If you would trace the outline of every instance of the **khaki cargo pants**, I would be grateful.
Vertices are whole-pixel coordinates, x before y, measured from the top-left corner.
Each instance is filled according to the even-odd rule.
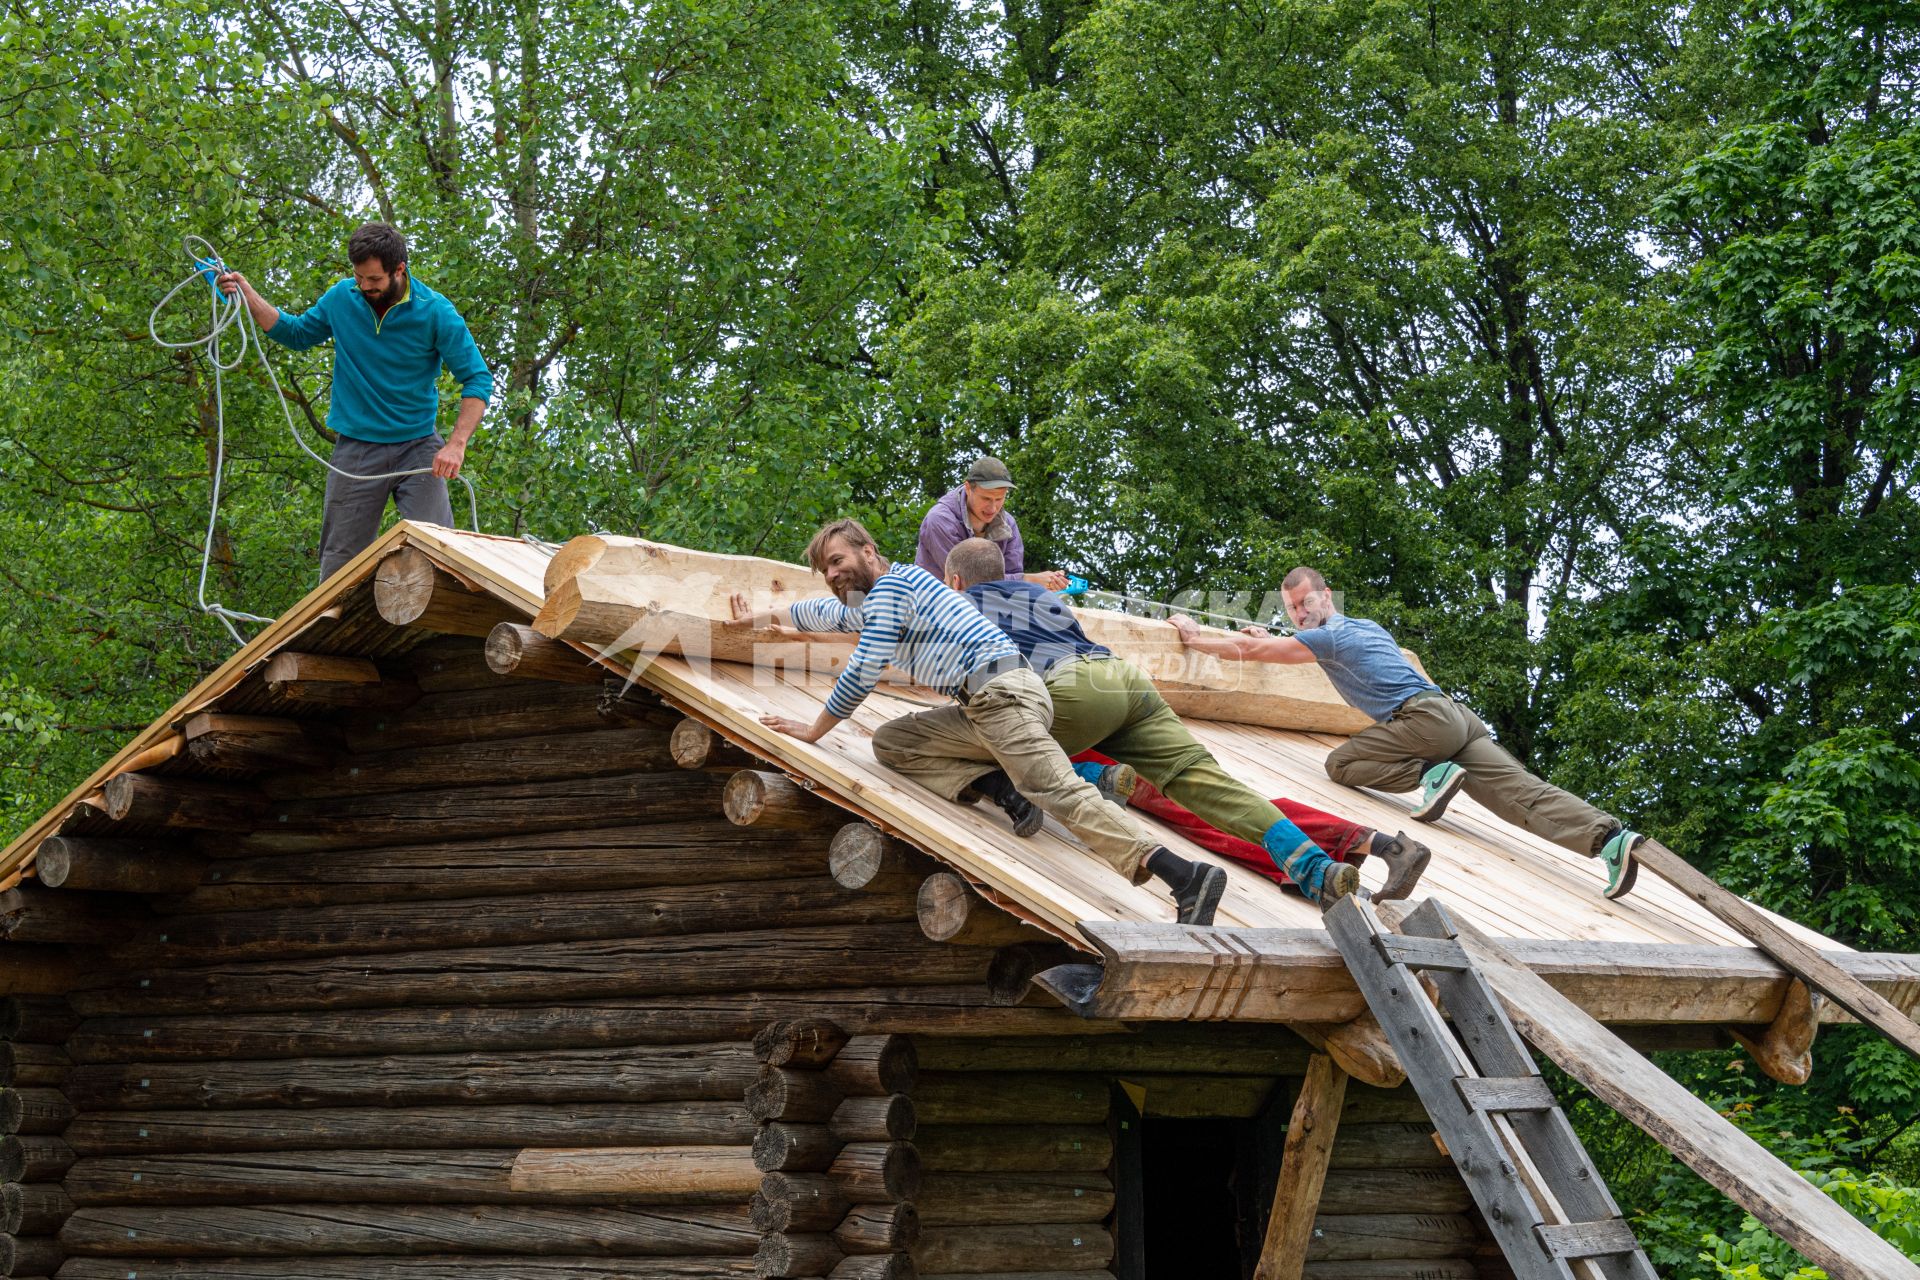
[[[994,764],[1003,769],[1017,790],[1039,808],[1060,821],[1115,870],[1137,885],[1149,877],[1143,860],[1159,846],[1131,818],[1102,798],[1094,786],[1077,776],[1066,754],[1049,734],[1054,708],[1046,686],[1035,672],[1023,668],[997,676],[966,704],[929,709],[889,721],[874,732],[873,747],[876,760],[948,799],[957,799]]]
[[[1465,793],[1502,819],[1575,852],[1595,856],[1616,820],[1583,800],[1532,775],[1490,737],[1487,727],[1473,712],[1446,696],[1419,696],[1402,705],[1390,719],[1355,734],[1330,754],[1325,764],[1329,778],[1342,785],[1403,793],[1420,789],[1422,775],[1434,764],[1449,760],[1466,770]]]

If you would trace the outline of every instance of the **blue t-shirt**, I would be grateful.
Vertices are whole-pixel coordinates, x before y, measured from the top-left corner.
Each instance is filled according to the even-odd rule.
[[[1423,692],[1441,692],[1408,661],[1391,635],[1375,622],[1335,613],[1320,627],[1295,631],[1295,637],[1309,648],[1344,701],[1383,723],[1409,698]]]
[[[443,364],[461,384],[461,396],[489,400],[493,380],[463,318],[447,298],[410,277],[407,293],[382,316],[376,315],[351,276],[336,283],[307,311],[297,315],[283,311],[266,336],[290,349],[303,350],[330,339],[334,342],[333,375],[327,419],[329,427],[338,434],[367,442],[396,443],[425,437],[435,430],[439,401],[436,379]]]
[[[1053,665],[1070,656],[1111,656],[1110,650],[1089,640],[1065,600],[1032,582],[1014,578],[977,583],[965,592],[985,617],[1005,634],[1043,677]]]

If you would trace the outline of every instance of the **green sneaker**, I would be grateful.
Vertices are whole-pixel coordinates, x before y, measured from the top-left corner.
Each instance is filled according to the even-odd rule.
[[[1607,870],[1608,880],[1604,895],[1609,899],[1620,899],[1632,890],[1637,876],[1638,863],[1633,854],[1633,848],[1646,837],[1621,826],[1603,845],[1598,855]]]
[[[1414,821],[1427,822],[1437,821],[1444,813],[1450,802],[1466,783],[1467,775],[1463,768],[1451,762],[1442,762],[1429,769],[1422,777],[1422,801],[1409,815]]]

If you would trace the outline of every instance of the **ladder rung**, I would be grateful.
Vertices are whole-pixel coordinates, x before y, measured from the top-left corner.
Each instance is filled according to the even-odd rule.
[[[1482,1112],[1510,1112],[1550,1110],[1557,1106],[1557,1101],[1544,1080],[1538,1076],[1518,1076],[1514,1077],[1459,1077],[1454,1081],[1462,1099],[1470,1109]]]
[[[1543,1246],[1551,1256],[1561,1259],[1570,1259],[1632,1253],[1639,1249],[1636,1237],[1624,1221],[1618,1218],[1566,1224],[1540,1224],[1535,1228]]]
[[[1464,971],[1473,967],[1465,952],[1458,942],[1448,939],[1433,939],[1414,936],[1378,934],[1374,941],[1387,964],[1405,964],[1413,968]]]

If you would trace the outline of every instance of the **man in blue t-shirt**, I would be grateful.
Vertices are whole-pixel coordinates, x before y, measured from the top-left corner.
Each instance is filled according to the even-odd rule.
[[[1532,775],[1492,739],[1482,719],[1434,686],[1407,658],[1391,635],[1376,623],[1339,614],[1321,573],[1304,565],[1288,573],[1281,592],[1297,634],[1279,638],[1257,628],[1238,634],[1206,633],[1184,615],[1170,619],[1187,645],[1208,653],[1254,661],[1319,664],[1343,699],[1376,721],[1329,754],[1325,767],[1330,778],[1344,785],[1394,792],[1422,790],[1422,800],[1410,815],[1418,821],[1436,821],[1461,789],[1501,818],[1580,854],[1602,858],[1608,872],[1607,897],[1618,898],[1630,891],[1638,868],[1631,851],[1643,837],[1589,803]]]
[[[1145,672],[1088,638],[1066,601],[1035,583],[1002,576],[998,547],[986,539],[962,540],[945,561],[947,584],[973,601],[983,615],[1010,639],[1044,680],[1054,708],[1048,733],[1070,757],[1094,749],[1114,760],[1115,765],[1076,763],[1075,770],[1125,804],[1137,775],[1220,831],[1261,847],[1276,867],[1322,909],[1359,888],[1357,863],[1335,861],[1272,801],[1233,778],[1172,711]],[[1392,865],[1390,897],[1405,897],[1420,874],[1412,845],[1402,863]]]
[[[405,237],[386,223],[366,223],[353,232],[347,246],[354,274],[333,284],[304,314],[286,313],[262,298],[240,272],[226,272],[216,282],[223,292],[239,291],[261,332],[282,345],[301,351],[331,339],[335,347],[327,423],[337,437],[326,482],[321,538],[321,578],[327,578],[374,540],[390,496],[402,518],[448,525],[454,523],[446,484],[460,473],[468,440],[477,428],[492,393],[492,377],[460,313],[449,300],[410,276]],[[443,440],[435,430],[440,401],[436,383],[443,364],[461,385],[461,398],[451,438]]]

